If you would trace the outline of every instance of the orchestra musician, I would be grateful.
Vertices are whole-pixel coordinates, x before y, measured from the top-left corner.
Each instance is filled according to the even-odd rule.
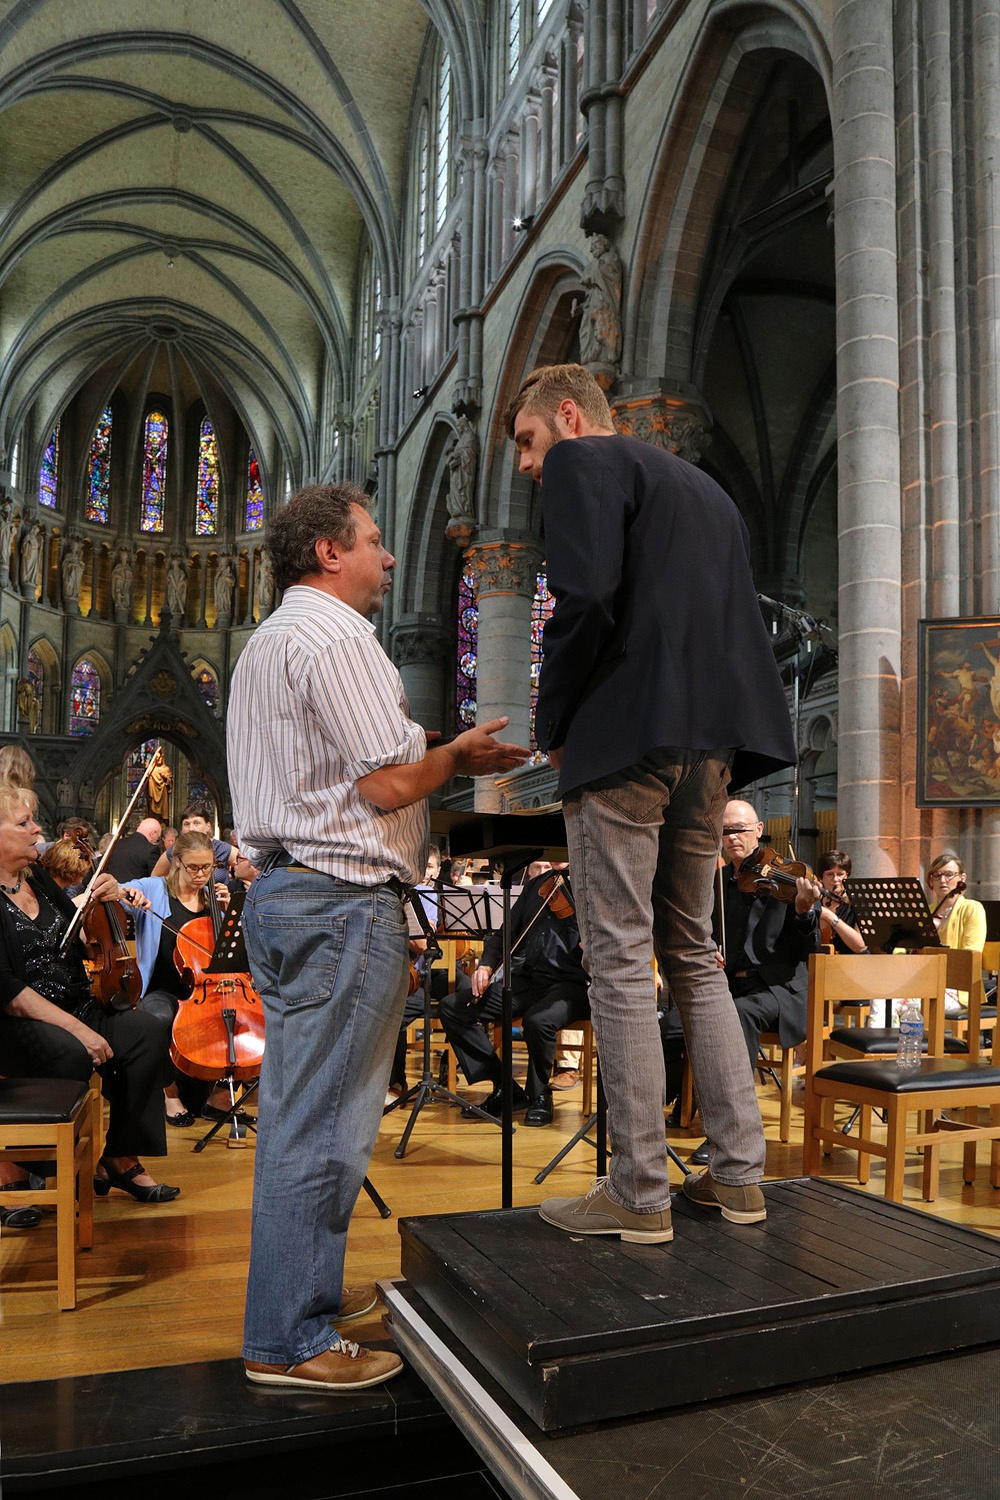
[[[825,893],[817,909],[820,925],[820,942],[832,944],[837,953],[863,953],[867,951],[866,941],[857,926],[857,915],[846,893],[846,881],[850,877],[852,866],[851,856],[843,850],[835,849],[823,853],[817,861],[816,875]]]
[[[931,893],[932,916],[942,947],[971,950],[982,953],[987,937],[987,922],[984,905],[966,895],[967,877],[965,864],[951,852],[945,852],[935,858],[927,870],[927,884]],[[950,986],[946,991],[945,1012],[950,1015],[959,1014],[969,997]]]
[[[408,928],[402,906],[403,884],[416,882],[424,870],[428,841],[427,795],[455,775],[494,774],[523,763],[529,751],[492,739],[508,720],[497,719],[428,750],[423,729],[410,719],[399,673],[382,648],[369,617],[380,610],[395,564],[372,517],[369,497],[353,485],[309,486],[280,507],[270,521],[266,545],[283,602],[254,632],[236,664],[226,719],[233,804],[240,843],[260,872],[248,890],[242,923],[251,969],[264,1007],[267,1039],[260,1082],[250,1258],[243,1349],[246,1375],[254,1384],[331,1392],[375,1386],[399,1373],[403,1365],[395,1353],[367,1349],[343,1337],[338,1328],[375,1306],[375,1289],[350,1290],[342,1283],[348,1226],[377,1135],[409,977]]]
[[[107,1137],[94,1182],[99,1196],[116,1187],[143,1203],[165,1203],[177,1197],[180,1189],[154,1181],[139,1158],[167,1155],[160,1085],[168,1037],[163,1021],[137,1010],[107,1011],[94,1002],[78,943],[60,955],[59,943],[75,911],[73,902],[35,861],[40,828],[34,818],[37,802],[33,791],[0,782],[0,1071],[14,1076],[76,1079],[86,1083],[97,1068],[110,1109]],[[106,872],[96,878],[89,891],[95,900],[121,900],[119,884]]]
[[[563,1230],[657,1242],[672,1239],[669,1177],[663,1125],[664,1072],[650,962],[653,947],[680,1015],[698,1085],[701,1110],[716,1148],[706,1175],[685,1178],[684,1191],[695,1202],[744,1224],[765,1218],[763,1128],[740,1030],[710,934],[713,888],[726,792],[796,761],[788,711],[750,570],[748,532],[734,504],[710,477],[662,448],[616,434],[605,395],[591,374],[578,364],[538,368],[526,379],[504,413],[522,471],[541,483],[549,586],[557,601],[545,631],[536,720],[536,740],[558,771],[593,1020],[614,1146],[608,1177],[583,1198],[546,1200],[541,1216]]]

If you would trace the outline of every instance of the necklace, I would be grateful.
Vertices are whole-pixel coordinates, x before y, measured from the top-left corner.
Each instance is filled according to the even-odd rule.
[[[12,896],[17,894],[21,889],[23,881],[23,871],[19,876],[15,885],[11,886],[6,885],[0,881],[0,891]]]

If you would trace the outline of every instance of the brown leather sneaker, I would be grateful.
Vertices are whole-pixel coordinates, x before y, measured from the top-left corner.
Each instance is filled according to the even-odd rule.
[[[374,1285],[368,1285],[358,1288],[349,1288],[345,1285],[342,1289],[340,1309],[337,1315],[329,1320],[335,1324],[340,1325],[360,1318],[371,1312],[378,1304],[378,1294]]]
[[[574,1198],[555,1198],[544,1200],[539,1208],[540,1215],[546,1222],[574,1234],[587,1235],[618,1235],[623,1241],[635,1243],[666,1243],[673,1239],[670,1208],[642,1214],[626,1209],[610,1198],[606,1189],[607,1178],[599,1178],[586,1196]]]
[[[735,1185],[719,1183],[711,1175],[708,1170],[698,1175],[685,1177],[682,1186],[683,1195],[696,1204],[720,1209],[724,1218],[731,1222],[741,1224],[760,1222],[766,1218],[766,1206],[764,1196],[759,1184]]]
[[[404,1367],[401,1359],[395,1352],[369,1349],[347,1340],[342,1340],[338,1345],[322,1352],[310,1360],[296,1365],[286,1366],[245,1361],[245,1371],[249,1381],[268,1386],[340,1393],[376,1386],[401,1373]]]

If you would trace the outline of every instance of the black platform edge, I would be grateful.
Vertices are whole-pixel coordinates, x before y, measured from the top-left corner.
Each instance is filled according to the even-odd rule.
[[[306,1392],[271,1390],[249,1384],[239,1359],[178,1365],[5,1385],[0,1396],[0,1489],[5,1500],[13,1493],[80,1487],[148,1474],[251,1461],[323,1447],[343,1448],[353,1444],[386,1444],[425,1432],[452,1431],[446,1415],[411,1368],[384,1386],[347,1395],[311,1395]],[[392,1347],[384,1340],[370,1346]]]
[[[846,1373],[829,1380],[799,1383],[752,1394],[553,1432],[539,1428],[406,1281],[380,1282],[396,1342],[513,1500],[646,1500],[653,1494],[676,1500],[730,1500],[741,1494],[835,1496],[843,1500],[910,1500],[918,1494],[949,1500],[984,1500],[997,1492],[996,1472],[1000,1448],[1000,1343]]]
[[[624,1246],[619,1240],[565,1235],[546,1226],[532,1208],[401,1220],[403,1278],[541,1429],[548,1431],[804,1382],[1000,1341],[1000,1243],[989,1235],[821,1178],[767,1183],[767,1225],[733,1226],[681,1199],[675,1203],[677,1234],[672,1245]]]

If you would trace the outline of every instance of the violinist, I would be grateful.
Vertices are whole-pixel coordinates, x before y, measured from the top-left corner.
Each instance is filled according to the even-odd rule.
[[[75,910],[73,902],[35,861],[40,830],[33,815],[38,804],[33,791],[0,782],[0,1071],[15,1076],[89,1080],[96,1067],[111,1111],[104,1153],[98,1165],[94,1188],[101,1197],[115,1186],[143,1203],[164,1203],[177,1197],[180,1189],[155,1182],[142,1165],[139,1156],[166,1156],[166,1140],[159,1088],[168,1035],[162,1021],[138,1011],[107,1011],[94,1004],[80,949],[73,947],[63,956],[59,951],[60,940]],[[95,900],[119,900],[122,892],[114,878],[105,873],[95,879],[90,893]]]
[[[551,871],[527,880],[511,910],[512,987],[514,1016],[520,1016],[529,1059],[526,1091],[515,1084],[513,1109],[525,1111],[524,1125],[542,1127],[553,1120],[551,1077],[558,1032],[589,1016],[588,979],[583,967],[580,935],[571,901],[558,887]],[[471,996],[450,995],[441,1002],[440,1014],[445,1033],[470,1084],[489,1080],[494,1088],[480,1108],[498,1118],[502,1108],[502,1064],[480,1022],[499,1018],[501,985],[493,978],[502,954],[503,936],[499,931],[486,940],[479,965],[472,976]]]
[[[851,856],[844,851],[835,849],[822,854],[817,861],[816,874],[824,893],[817,908],[820,924],[820,942],[831,944],[838,953],[863,953],[867,951],[865,939],[858,929],[855,910],[846,893],[846,881],[850,876],[852,865]]]
[[[965,864],[952,853],[946,851],[933,860],[927,871],[932,916],[942,947],[971,950],[981,953],[986,942],[987,930],[986,912],[982,904],[966,896],[967,878]],[[946,990],[945,1011],[947,1015],[959,1014],[969,999],[964,993],[950,987]]]
[[[155,875],[132,881],[127,890],[142,895],[142,902],[133,905],[136,933],[136,951],[142,983],[141,1009],[159,1018],[170,1029],[182,998],[189,993],[174,958],[178,931],[192,918],[206,913],[215,860],[213,840],[204,833],[182,833],[174,846],[174,855],[166,877]],[[163,1056],[169,1080],[164,1087],[166,1123],[179,1128],[190,1126],[201,1112],[210,1092],[199,1080],[186,1077]],[[228,889],[220,885],[215,888],[222,904],[228,903]]]
[[[764,825],[750,803],[732,800],[727,803],[723,816],[722,849],[729,866],[722,879],[724,940],[717,962],[724,971],[745,1039],[751,1071],[756,1070],[761,1031],[777,1030],[783,1047],[794,1047],[806,1039],[808,955],[819,948],[819,919],[816,908],[822,889],[808,878],[796,878],[792,900],[786,902],[773,895],[760,896],[741,890],[737,880],[742,864],[759,846]],[[710,1163],[712,1144],[706,1139],[689,1158],[696,1166]]]

